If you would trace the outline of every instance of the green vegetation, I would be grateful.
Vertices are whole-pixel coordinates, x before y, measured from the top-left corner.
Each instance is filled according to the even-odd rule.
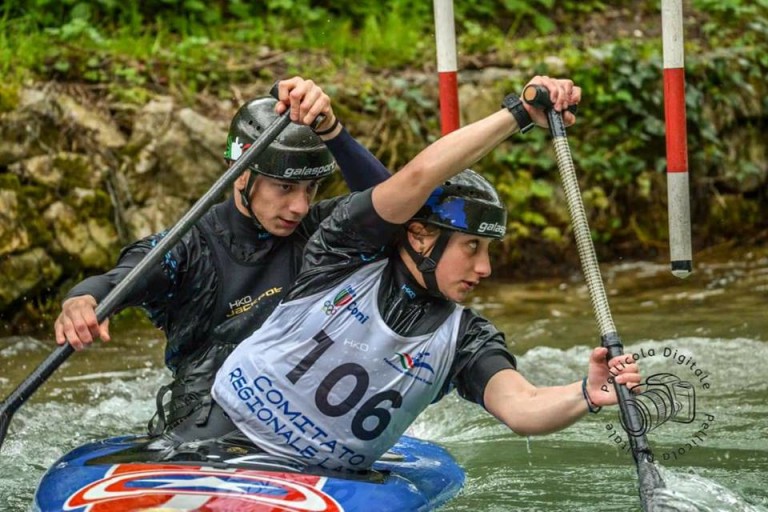
[[[431,3],[420,0],[392,0],[384,3],[372,0],[315,1],[303,0],[229,1],[167,0],[118,2],[114,0],[83,1],[79,0],[10,0],[3,3],[0,21],[0,70],[7,79],[18,81],[28,78],[103,83],[118,91],[130,86],[166,89],[186,95],[206,90],[226,90],[229,84],[247,81],[255,74],[269,74],[259,61],[273,62],[276,54],[288,73],[303,71],[316,60],[317,71],[349,65],[382,69],[420,68],[434,61],[434,32]],[[554,8],[554,0],[497,0],[490,2],[457,2],[456,9],[458,31],[470,53],[483,53],[509,46],[508,42],[523,37],[578,31],[579,23],[593,13],[604,11],[610,3],[597,1],[565,2]],[[650,2],[614,1],[614,7],[653,8]]]
[[[229,100],[234,86],[301,74],[327,85],[340,115],[385,164],[395,169],[437,135],[436,92],[408,76],[435,70],[432,2],[421,0],[216,0],[162,0],[140,1],[94,0],[8,0],[0,8],[0,112],[13,109],[20,85],[28,80],[70,82],[91,86],[110,101],[143,104],[156,93],[171,94],[192,105],[201,94]],[[667,237],[661,43],[659,1],[618,1],[490,0],[483,2],[455,2],[460,63],[465,71],[496,67],[509,70],[504,79],[486,87],[489,98],[522,88],[523,80],[535,73],[571,77],[587,91],[578,126],[569,132],[595,237],[609,256],[663,250]],[[695,235],[701,247],[743,232],[745,237],[766,229],[766,162],[744,154],[766,154],[763,134],[768,116],[768,51],[768,0],[693,0],[685,6],[688,139]],[[478,168],[492,178],[510,206],[510,241],[504,249],[510,262],[524,242],[553,251],[569,244],[567,215],[546,134],[541,129],[522,144],[505,144]],[[745,187],[754,180],[761,186]]]

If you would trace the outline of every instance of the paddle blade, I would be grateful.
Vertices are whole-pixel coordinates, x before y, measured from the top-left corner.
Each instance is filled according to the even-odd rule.
[[[657,467],[650,460],[637,460],[637,468],[639,488],[639,492],[642,505],[644,511],[649,512],[652,510],[653,496],[656,489],[664,488],[665,486]]]

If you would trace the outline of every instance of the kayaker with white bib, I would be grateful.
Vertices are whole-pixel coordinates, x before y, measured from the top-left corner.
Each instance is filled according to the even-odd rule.
[[[303,268],[294,285],[263,325],[237,346],[218,372],[213,390],[219,416],[228,417],[256,446],[273,456],[333,470],[365,470],[387,451],[425,408],[455,388],[462,397],[481,406],[520,435],[547,434],[567,427],[589,412],[618,402],[612,387],[600,389],[609,378],[631,387],[641,381],[637,366],[616,360],[606,362],[606,348],[595,348],[586,362],[584,379],[559,386],[537,387],[526,380],[506,345],[504,334],[474,310],[460,304],[491,271],[489,244],[504,237],[507,223],[506,208],[493,187],[485,178],[467,168],[512,134],[548,124],[544,113],[524,104],[515,94],[505,97],[502,110],[438,139],[388,180],[343,200],[307,243]],[[554,106],[571,125],[576,119],[566,108],[581,101],[581,90],[570,81],[537,76],[529,83],[547,86]]]

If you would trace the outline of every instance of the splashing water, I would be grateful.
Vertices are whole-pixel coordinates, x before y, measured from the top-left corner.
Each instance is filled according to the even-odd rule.
[[[678,512],[716,512],[721,511],[744,512],[767,512],[768,508],[748,503],[743,498],[727,488],[712,480],[699,475],[692,469],[685,473],[662,469],[661,473],[667,487],[656,491],[652,500],[653,512],[673,511]]]
[[[670,419],[647,434],[667,487],[655,497],[657,510],[751,512],[768,512],[768,383],[764,375],[764,361],[768,361],[768,314],[768,257],[738,258],[730,264],[700,265],[685,283],[667,276],[667,265],[627,264],[608,269],[606,283],[615,319],[628,354],[644,354],[639,363],[644,376],[664,372],[674,374],[695,386],[695,420],[687,424]],[[412,426],[408,433],[446,446],[468,473],[464,492],[440,510],[447,512],[567,511],[594,512],[609,510],[640,511],[636,471],[631,457],[615,439],[622,433],[615,407],[587,417],[567,429],[548,436],[527,438],[515,436],[479,407],[452,394],[427,410]],[[0,511],[21,512],[28,510],[37,482],[59,456],[81,444],[111,436],[142,432],[154,409],[154,392],[169,378],[162,366],[162,340],[154,330],[120,333],[113,324],[113,341],[73,356],[14,417],[0,457]],[[586,291],[577,277],[571,280],[485,286],[473,304],[505,332],[521,371],[533,384],[547,385],[578,381],[585,373],[588,354],[598,339]],[[50,338],[0,338],[0,394],[5,397],[52,349]],[[698,446],[690,443],[708,415],[714,416]],[[711,388],[703,389],[694,369],[706,370]]]

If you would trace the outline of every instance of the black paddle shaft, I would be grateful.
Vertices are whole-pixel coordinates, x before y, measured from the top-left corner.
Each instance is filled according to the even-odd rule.
[[[288,109],[268,126],[245,152],[229,168],[158,243],[98,305],[95,311],[99,324],[110,316],[135,286],[144,284],[145,270],[158,263],[164,256],[210,208],[219,198],[250,165],[256,157],[264,151],[291,122]],[[4,440],[10,421],[17,410],[50,376],[75,351],[69,343],[65,343],[50,354],[2,403],[0,410],[0,448]]]
[[[608,349],[608,360],[623,355],[623,345],[613,322],[597,260],[566,135],[566,130],[561,113],[554,110],[548,90],[542,86],[530,85],[523,92],[524,100],[535,107],[543,109],[547,114],[558,165],[567,199],[583,272],[588,288],[601,336],[601,345]],[[632,395],[629,389],[614,380],[613,385],[618,398],[619,406],[638,472],[640,496],[644,510],[649,510],[653,490],[665,486],[653,462],[653,456],[636,408],[630,406]]]

